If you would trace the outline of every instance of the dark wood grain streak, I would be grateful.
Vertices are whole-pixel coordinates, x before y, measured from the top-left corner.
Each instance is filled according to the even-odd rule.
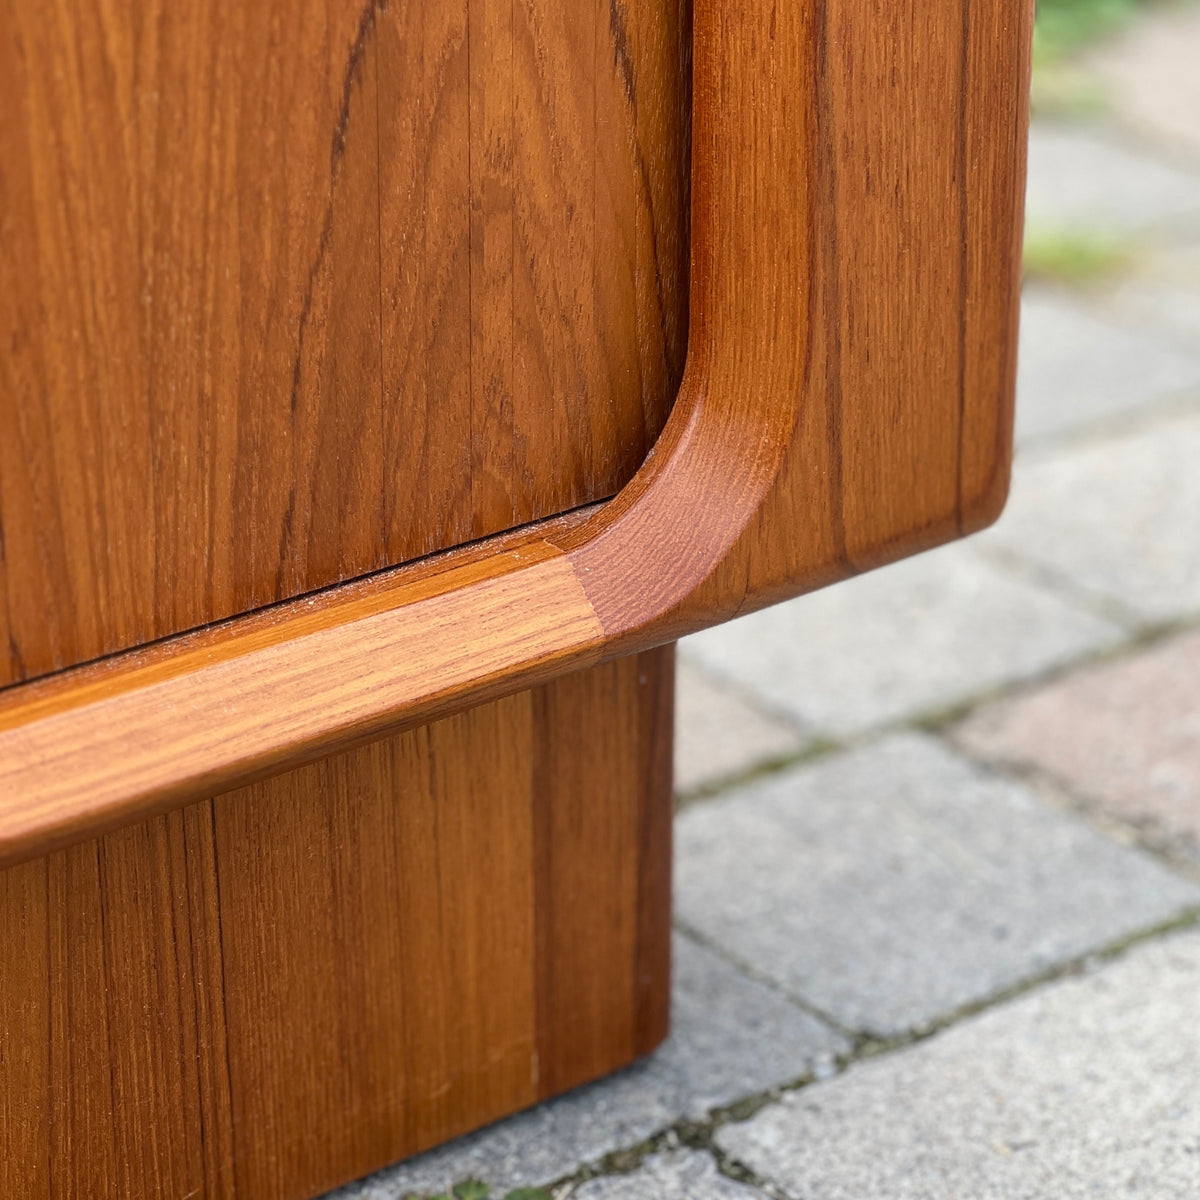
[[[89,0],[55,6],[17,0],[0,10],[0,516],[0,687],[91,660],[611,496],[630,478],[664,423],[682,371],[685,340],[688,78],[680,0],[647,0],[630,16],[622,0],[322,0],[299,16],[289,4],[147,0],[114,8]],[[672,252],[648,258],[647,243]]]
[[[0,1192],[24,1200],[157,1196],[217,1200],[302,1200],[628,1062],[662,1040],[668,981],[671,780],[668,772],[672,653],[663,649],[604,666],[336,756],[8,869],[0,877]]]

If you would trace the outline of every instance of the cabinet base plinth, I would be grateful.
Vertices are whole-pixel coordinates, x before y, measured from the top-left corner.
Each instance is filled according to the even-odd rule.
[[[0,1196],[302,1200],[625,1065],[665,1036],[668,1008],[673,660],[670,647],[605,665],[0,871]]]

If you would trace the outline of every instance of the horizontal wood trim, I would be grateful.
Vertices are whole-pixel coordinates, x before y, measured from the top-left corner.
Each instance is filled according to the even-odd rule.
[[[583,521],[556,525],[396,572],[375,593],[230,625],[213,643],[164,648],[63,675],[48,688],[16,687],[0,698],[0,863],[10,862],[326,752],[542,681],[557,673],[650,646],[983,526],[1003,505],[1010,460],[1032,2],[1004,0],[892,0],[884,23],[867,22],[851,0],[791,6],[699,0],[695,10],[691,329],[686,376],[665,431],[631,484]]]
[[[219,649],[187,652],[34,705],[34,719],[19,709],[2,714],[0,785],[14,799],[3,807],[4,848],[31,853],[146,815],[168,803],[186,801],[488,698],[494,688],[506,692],[598,660],[603,631],[566,558],[545,542],[535,542],[402,588],[387,607],[382,597],[354,601],[314,619],[301,616],[266,630],[229,638]]]

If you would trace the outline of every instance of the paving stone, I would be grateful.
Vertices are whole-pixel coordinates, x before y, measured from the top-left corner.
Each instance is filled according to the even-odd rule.
[[[1168,837],[1184,836],[1200,851],[1200,633],[1194,632],[1102,666],[1082,670],[1035,692],[978,709],[955,733],[956,741],[979,757],[1043,769],[1064,782],[1074,793],[1090,798],[1115,815],[1142,824]]]
[[[662,1095],[669,1096],[673,1119],[680,1116],[696,1119],[706,1116],[711,1110],[794,1080],[811,1072],[827,1069],[837,1055],[847,1052],[850,1043],[839,1033],[797,1008],[778,992],[746,976],[688,937],[677,936],[674,943],[673,1033],[664,1050],[650,1060],[649,1071],[657,1077]]]
[[[686,794],[745,772],[762,763],[780,759],[799,752],[810,740],[796,729],[748,704],[728,686],[709,679],[699,670],[685,662],[679,662],[676,684],[675,781],[676,792]]]
[[[965,544],[943,548],[692,636],[681,643],[681,657],[695,661],[712,676],[727,679],[819,734],[844,738],[884,724],[943,709],[1007,683],[1031,677],[1120,639],[1118,627],[1078,608],[1044,588],[988,563]]]
[[[1195,228],[1200,222],[1200,172],[1165,163],[1147,149],[1123,144],[1112,135],[1095,128],[1035,121],[1030,131],[1027,218],[1029,226],[1044,229],[1088,230],[1136,236],[1150,230]]]
[[[766,779],[686,810],[677,821],[677,912],[682,923],[845,1026],[885,1037],[917,1029],[1067,960],[1173,917],[1200,901],[1200,892],[1146,855],[1108,840],[1078,818],[1050,808],[1023,786],[971,764],[936,739],[907,733]]]
[[[689,1149],[649,1157],[636,1172],[622,1176],[612,1176],[591,1181],[573,1194],[574,1200],[754,1200],[767,1194],[757,1189],[733,1181],[719,1174],[714,1160],[709,1154]]]
[[[496,1189],[544,1184],[567,1175],[619,1148],[632,1146],[684,1117],[700,1119],[713,1109],[823,1069],[849,1047],[844,1038],[769,988],[749,978],[685,936],[674,939],[672,1032],[663,1048],[630,1069],[415,1158],[328,1198],[342,1200],[397,1200],[410,1192],[440,1191],[466,1179],[480,1179]]]
[[[1192,354],[1200,343],[1200,239],[1174,239],[1169,246],[1156,248],[1140,255],[1134,267],[1093,297],[1110,320],[1128,327],[1141,326],[1154,329],[1158,335]]]
[[[1146,946],[1088,976],[1053,984],[901,1052],[859,1063],[837,1079],[791,1094],[745,1124],[723,1128],[716,1137],[721,1148],[791,1195],[813,1200],[1089,1200],[1101,1197],[1145,1197],[1154,1200],[1194,1200],[1200,1189],[1200,1023],[1195,1017],[1200,988],[1200,936],[1192,932]]]
[[[1200,59],[1200,7],[1192,3],[1145,13],[1128,35],[1106,44],[1089,56],[1088,66],[1105,82],[1120,118],[1144,131],[1148,136],[1200,158],[1200,73],[1195,68]]]
[[[1132,412],[1191,393],[1200,395],[1200,340],[1191,351],[1177,348],[1162,335],[1146,329],[1126,328],[1112,319],[1094,315],[1079,304],[1049,289],[1026,287],[1022,302],[1017,399],[1017,437],[1020,442],[1082,428],[1099,420]]]
[[[1193,411],[1124,437],[1108,437],[1052,455],[1030,456],[1017,461],[1010,503],[997,525],[980,536],[976,545],[997,547],[1121,604],[1144,621],[1157,622],[1185,618],[1200,611],[1200,413]]]

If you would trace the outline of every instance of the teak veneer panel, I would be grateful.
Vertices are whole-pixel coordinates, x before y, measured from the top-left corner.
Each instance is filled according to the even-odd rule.
[[[631,477],[663,425],[681,376],[685,351],[690,28],[683,0],[318,0],[301,8],[281,0],[137,0],[131,3],[8,1],[0,11],[0,686],[38,676],[611,496]]]
[[[296,1200],[613,1067],[655,1044],[665,1028],[669,882],[669,655],[652,649],[685,633],[982,527],[1003,505],[1010,460],[1032,2],[1004,0],[833,0],[695,0],[689,358],[675,406],[645,462],[615,500],[0,692],[0,1122],[2,1190],[89,1196],[143,1191]],[[623,379],[634,360],[623,332],[604,343],[571,245],[529,243],[530,271],[576,324],[518,328],[504,357],[503,261],[530,209],[598,231],[643,201],[621,171],[603,173],[612,203],[582,215],[569,199],[506,187],[522,154],[576,177],[584,150],[564,132],[541,145],[516,92],[517,64],[565,54],[539,82],[549,109],[575,111],[580,78],[560,74],[580,46],[614,47],[613,68],[650,153],[645,179],[671,181],[681,124],[627,67],[634,41],[661,64],[679,61],[678,44],[623,11],[523,24],[534,8],[471,3],[467,39],[484,57],[438,57],[437,84],[466,71],[468,162],[431,152],[408,184],[384,183],[377,196],[436,177],[452,191],[490,179],[470,214],[471,313],[478,280],[486,313],[459,342],[404,343],[381,305],[377,362],[386,381],[391,354],[467,382],[475,436],[468,458],[422,458],[441,430],[400,442],[430,474],[431,519],[466,497],[489,512],[503,509],[506,454],[520,471],[517,365],[539,345],[541,378],[561,388],[602,361]],[[258,422],[259,446],[283,441],[322,478],[296,529],[370,525],[373,462],[342,451],[391,415],[380,387],[323,427],[316,399],[298,404],[294,426]],[[386,70],[396,46],[458,43],[418,7],[388,5],[361,14],[348,50],[357,72],[328,111],[351,113],[374,78],[381,153],[399,109],[454,125],[450,109],[424,107],[428,80]],[[298,337],[302,379],[349,379],[377,345],[354,326],[356,292],[328,268]],[[336,122],[328,172],[355,213],[405,157],[391,148],[373,176],[356,152],[365,124]],[[443,311],[457,284],[418,255],[402,254],[398,305]],[[321,263],[371,262],[359,231],[334,214]],[[2,511],[56,497],[53,473],[18,481],[5,465]],[[649,275],[634,273],[636,355],[669,305],[643,293]],[[136,463],[104,479],[118,511],[140,487]],[[583,459],[548,425],[545,452],[575,473]],[[120,543],[112,553],[131,597],[142,581]],[[380,296],[388,296],[388,259],[378,244]],[[94,394],[79,390],[80,412],[95,415]],[[90,425],[119,446],[119,426]],[[527,299],[513,273],[513,314]],[[614,136],[596,105],[598,140]],[[257,235],[273,234],[265,201]],[[343,36],[322,43],[338,63]]]
[[[781,6],[770,0],[698,0],[695,7],[690,333],[686,374],[666,428],[635,477],[610,504],[275,610],[0,694],[0,861],[10,861],[575,669],[650,646],[982,527],[1001,510],[1010,467],[1032,9],[1028,0],[886,0],[865,14],[859,0]]]
[[[669,647],[596,668],[0,871],[0,1196],[16,1198],[202,1197],[206,1200],[302,1200],[621,1065],[653,1048],[665,1034],[668,987],[673,659]]]

